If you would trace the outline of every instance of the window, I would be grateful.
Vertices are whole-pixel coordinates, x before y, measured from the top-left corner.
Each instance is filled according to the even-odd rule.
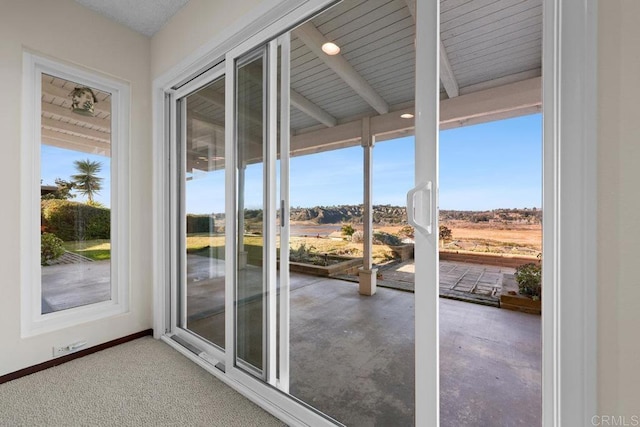
[[[22,194],[22,336],[28,336],[124,312],[128,310],[128,254],[127,233],[128,167],[127,163],[129,90],[126,84],[25,52],[23,97]]]

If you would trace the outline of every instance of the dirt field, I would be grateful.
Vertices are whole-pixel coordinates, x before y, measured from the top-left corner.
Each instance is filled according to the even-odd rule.
[[[450,221],[442,224],[452,229],[452,234],[454,239],[480,239],[511,243],[529,247],[534,249],[541,250],[542,234],[542,230],[541,225],[512,224],[506,225],[481,225],[464,222]]]
[[[452,230],[452,240],[448,242],[442,242],[441,248],[445,250],[508,254],[531,256],[535,257],[542,250],[542,228],[540,224],[532,225],[528,224],[474,223],[467,221],[444,221],[440,223]],[[374,228],[394,234],[400,230],[401,226],[382,226]]]
[[[441,244],[442,251],[501,254],[530,257],[534,258],[541,252],[542,225],[491,223],[472,223],[468,221],[445,221],[440,224],[452,229],[452,240]],[[302,243],[308,248],[313,247],[313,251],[321,254],[342,255],[357,257],[362,256],[362,245],[343,239],[339,232],[340,224],[320,225],[312,225],[296,222],[292,227],[292,235],[290,241],[291,248],[296,250]],[[187,248],[191,251],[197,251],[207,246],[213,248],[218,258],[224,258],[224,239],[220,236],[215,237],[192,235],[187,238]],[[258,236],[245,236],[245,248],[249,253],[249,258],[258,262],[261,257],[262,238]],[[393,253],[390,247],[383,245],[374,245],[373,250],[374,263],[381,263],[393,259]],[[385,226],[374,225],[374,230],[397,235],[403,225]],[[361,229],[361,225],[354,225],[354,229]]]

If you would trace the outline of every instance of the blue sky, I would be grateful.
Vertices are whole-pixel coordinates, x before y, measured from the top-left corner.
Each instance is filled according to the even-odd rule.
[[[542,114],[538,114],[442,131],[440,135],[440,209],[463,210],[486,210],[500,208],[540,207],[542,186]],[[351,204],[362,204],[362,147],[345,149],[291,159],[291,205],[306,207],[318,205]],[[373,190],[373,204],[405,205],[406,194],[414,185],[414,137],[407,137],[376,143],[373,156],[374,171]]]
[[[541,207],[542,179],[542,114],[536,114],[510,119],[443,131],[440,134],[440,208],[458,210],[480,210],[502,208],[522,208]]]
[[[500,121],[442,131],[440,137],[440,208],[448,210],[484,210],[500,208],[540,207],[542,186],[542,115],[538,114]],[[291,206],[307,207],[362,203],[363,172],[363,150],[360,146],[292,158],[290,167]],[[414,137],[408,137],[376,143],[374,154],[373,204],[405,205],[407,191],[414,186]],[[224,171],[208,172],[197,173],[187,184],[187,210],[191,213],[224,212]],[[56,177],[67,179],[74,173],[73,161],[83,159],[97,160],[103,163],[102,176],[107,177],[110,158],[64,150],[42,145],[42,176],[44,184],[53,184]],[[262,165],[248,165],[246,173],[246,208],[260,208],[262,203]],[[109,206],[109,183],[105,178],[104,188],[96,200]],[[84,201],[79,195],[75,200]]]
[[[90,154],[55,147],[41,144],[41,173],[42,185],[55,185],[55,179],[58,178],[69,181],[71,176],[77,173],[74,164],[74,160],[88,160],[102,162],[102,171],[97,175],[103,178],[102,189],[99,194],[94,196],[94,200],[109,208],[110,204],[110,157]],[[87,198],[76,193],[76,197],[70,200],[81,202],[85,202]]]

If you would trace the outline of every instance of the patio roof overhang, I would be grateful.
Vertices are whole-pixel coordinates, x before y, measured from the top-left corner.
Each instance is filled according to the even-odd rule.
[[[494,121],[536,113],[542,111],[541,92],[541,77],[529,79],[440,101],[440,129],[442,130]],[[330,128],[318,129],[299,134],[293,136],[291,142],[291,156],[315,153],[359,145],[362,137],[362,117]],[[376,142],[414,135],[414,120],[400,117],[404,113],[414,113],[413,105],[405,108],[400,108],[382,115],[364,116],[370,120],[370,131]]]
[[[345,0],[294,30],[291,43],[291,111],[292,155],[301,155],[359,145],[362,137],[362,118],[368,118],[372,135],[379,141],[413,134],[413,120],[399,118],[400,113],[413,111],[415,75],[415,0]],[[542,0],[475,0],[471,2],[441,0],[440,86],[441,90],[440,118],[441,130],[541,112]],[[110,106],[107,94],[100,94],[94,118],[71,113],[69,94],[73,87],[55,79],[43,85],[42,138],[44,143],[83,152],[108,154],[110,145]],[[211,156],[211,146],[224,135],[224,86],[214,86],[190,99],[188,108],[194,119],[188,131],[188,165],[203,170],[214,170],[222,166],[224,154],[218,148],[215,156]],[[322,52],[321,44],[330,40],[342,47],[339,55],[329,56]]]

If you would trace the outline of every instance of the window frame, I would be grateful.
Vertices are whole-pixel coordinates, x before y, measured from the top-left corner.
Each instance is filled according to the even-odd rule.
[[[21,337],[29,337],[128,312],[130,300],[129,291],[129,142],[130,116],[130,91],[129,84],[80,67],[60,62],[25,50],[23,56],[21,163],[21,230],[20,264],[21,274]],[[41,118],[42,74],[47,74],[111,93],[111,170],[111,300],[105,301],[45,314],[41,313],[41,289],[40,240]]]

